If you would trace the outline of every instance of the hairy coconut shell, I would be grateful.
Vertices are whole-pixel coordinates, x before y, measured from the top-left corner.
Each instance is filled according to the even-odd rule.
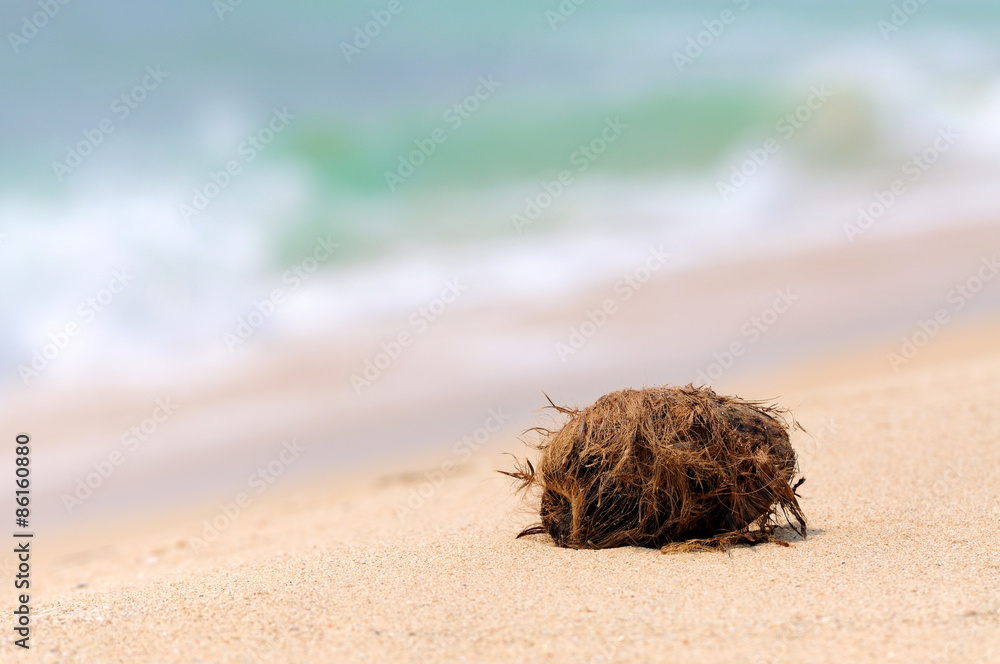
[[[795,494],[796,455],[789,441],[784,411],[765,404],[715,394],[710,388],[689,386],[620,391],[605,395],[583,410],[551,406],[570,418],[560,430],[541,429],[537,468],[525,459],[514,471],[504,473],[521,481],[521,489],[540,489],[540,523],[523,530],[518,537],[547,532],[558,546],[582,549],[624,546],[662,547],[673,550],[773,541],[779,509],[790,526],[804,538],[807,527]]]

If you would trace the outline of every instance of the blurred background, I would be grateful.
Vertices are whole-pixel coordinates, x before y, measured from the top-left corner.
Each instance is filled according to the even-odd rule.
[[[873,347],[887,373],[902,368],[890,358],[942,307],[952,327],[990,319],[1000,312],[1000,290],[986,283],[1000,215],[1000,6],[992,2],[665,2],[400,0],[347,3],[206,1],[163,3],[7,1],[0,11],[5,43],[0,58],[0,267],[4,312],[0,335],[0,387],[5,435],[32,433],[40,518],[53,525],[99,520],[123,512],[227,497],[294,438],[308,450],[283,478],[337,477],[373,463],[387,467],[421,455],[445,460],[502,408],[502,437],[534,425],[544,390],[558,402],[583,405],[608,389],[663,383],[750,384],[753,376]],[[104,463],[117,449],[125,460],[107,474]],[[979,274],[968,298],[954,289]]]

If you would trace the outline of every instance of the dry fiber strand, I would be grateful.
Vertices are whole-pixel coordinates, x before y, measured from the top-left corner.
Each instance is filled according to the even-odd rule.
[[[596,549],[623,546],[660,547],[665,553],[704,548],[727,548],[733,544],[784,543],[775,537],[779,509],[787,525],[804,538],[807,526],[794,492],[804,480],[792,485],[797,472],[796,455],[789,441],[787,412],[765,403],[718,395],[710,388],[689,386],[621,390],[604,396],[580,411],[549,404],[570,419],[559,430],[533,429],[541,434],[537,469],[529,460],[519,461],[514,472],[500,471],[520,481],[520,490],[540,489],[540,523],[526,528],[518,536],[548,533],[558,546],[580,549]]]

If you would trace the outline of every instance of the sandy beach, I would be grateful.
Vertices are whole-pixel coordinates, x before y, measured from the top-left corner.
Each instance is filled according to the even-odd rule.
[[[793,436],[807,481],[801,491],[811,534],[804,542],[785,530],[792,547],[735,548],[729,553],[668,554],[633,548],[593,551],[558,550],[545,536],[513,537],[534,515],[494,470],[508,466],[503,453],[524,451],[517,439],[495,440],[452,470],[453,457],[433,459],[409,474],[364,477],[274,490],[240,509],[211,542],[199,543],[207,522],[226,512],[226,505],[54,538],[37,537],[35,648],[29,655],[6,646],[5,662],[268,662],[455,661],[650,662],[991,662],[1000,657],[1000,558],[996,525],[1000,516],[1000,354],[978,350],[973,342],[987,331],[978,328],[940,340],[934,360],[900,372],[825,383],[821,366],[797,375],[774,376],[762,384],[791,387],[781,398],[810,433]]]
[[[997,2],[791,3],[551,2],[213,2],[134,5],[24,0],[8,4],[0,161],[0,489],[5,542],[0,547],[0,664],[359,663],[427,662],[1000,664],[1000,40]]]

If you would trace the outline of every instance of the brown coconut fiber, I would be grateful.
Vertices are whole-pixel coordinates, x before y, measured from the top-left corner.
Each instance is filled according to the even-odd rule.
[[[528,460],[518,461],[513,472],[500,471],[520,481],[520,490],[540,490],[540,523],[526,528],[518,536],[548,533],[558,546],[580,549],[595,549],[625,546],[659,547],[665,552],[727,548],[734,544],[785,543],[775,537],[779,510],[787,524],[804,538],[807,526],[794,492],[804,480],[792,485],[797,469],[795,453],[789,441],[787,412],[768,404],[719,395],[709,388],[688,386],[622,390],[601,397],[592,405],[581,410],[550,406],[570,419],[559,430],[533,429],[541,434],[537,468]]]

